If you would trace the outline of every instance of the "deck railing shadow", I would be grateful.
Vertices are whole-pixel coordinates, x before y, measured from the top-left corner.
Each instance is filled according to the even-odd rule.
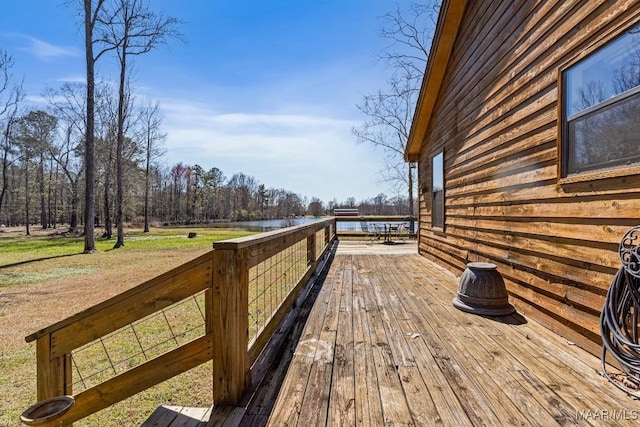
[[[212,251],[114,297],[26,337],[27,342],[36,342],[37,373],[37,401],[60,395],[73,395],[76,403],[62,419],[67,425],[208,361],[213,360],[213,404],[218,405],[236,405],[251,382],[251,367],[295,302],[298,294],[314,273],[336,237],[336,223],[334,217],[316,222],[248,237],[213,243]]]

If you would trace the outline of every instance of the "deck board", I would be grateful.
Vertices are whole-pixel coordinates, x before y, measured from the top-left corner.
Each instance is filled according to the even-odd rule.
[[[246,408],[214,408],[208,425],[233,426],[307,426],[311,425],[376,426],[464,426],[481,425],[562,426],[637,425],[640,404],[610,384],[599,373],[600,360],[535,322],[517,314],[496,318],[483,317],[461,312],[451,305],[458,283],[458,277],[415,253],[415,246],[401,245],[394,247],[341,241],[324,281],[319,282],[316,298],[305,320],[295,325],[300,337],[285,359],[287,363],[273,368],[278,372],[258,388]],[[189,408],[160,407],[147,426],[205,425],[209,415]],[[589,418],[578,417],[579,412]]]
[[[340,299],[334,358],[332,382],[330,393],[330,401],[335,402],[330,408],[329,418],[333,420],[338,425],[355,425],[355,377],[354,366],[353,317],[352,312],[353,308],[352,273],[351,268],[346,268],[341,271],[343,284]]]
[[[451,425],[603,425],[603,410],[611,414],[604,422],[608,425],[637,425],[633,418],[640,410],[640,404],[608,383],[598,372],[599,360],[531,320],[518,315],[495,319],[461,312],[451,305],[459,278],[418,255],[402,254],[387,255],[375,252],[360,254],[352,249],[336,255],[324,284],[325,298],[318,298],[303,333],[302,350],[297,348],[267,425]],[[309,358],[308,343],[316,343],[314,356]],[[580,419],[578,412],[589,415],[591,419]]]
[[[379,425],[383,422],[382,405],[378,388],[374,362],[367,310],[371,310],[371,302],[366,300],[363,292],[371,286],[366,276],[362,276],[355,269],[353,288],[354,292],[353,299],[354,366],[355,397],[356,425],[361,426]]]

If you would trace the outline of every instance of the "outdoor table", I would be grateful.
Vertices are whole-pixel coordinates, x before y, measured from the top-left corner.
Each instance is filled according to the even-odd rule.
[[[394,242],[392,238],[393,234],[393,233],[398,231],[399,225],[395,224],[388,223],[384,224],[384,242],[382,243],[392,243]]]

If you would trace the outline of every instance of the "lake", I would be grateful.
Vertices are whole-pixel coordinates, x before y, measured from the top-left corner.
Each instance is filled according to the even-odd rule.
[[[226,228],[234,228],[252,231],[256,231],[260,232],[269,231],[290,226],[295,226],[320,221],[330,217],[300,217],[298,218],[263,220],[228,222],[208,224],[209,227]],[[362,231],[361,222],[342,222],[338,219],[337,227],[338,231]],[[375,222],[369,221],[368,224],[371,228],[376,223],[381,229],[389,222]],[[401,223],[409,224],[405,221],[392,222],[392,224],[397,225]]]
[[[320,221],[329,217],[321,218],[299,217],[300,218],[281,219],[261,220],[226,222],[208,224],[208,226],[218,228],[234,228],[252,231],[268,231],[291,226],[295,226]]]

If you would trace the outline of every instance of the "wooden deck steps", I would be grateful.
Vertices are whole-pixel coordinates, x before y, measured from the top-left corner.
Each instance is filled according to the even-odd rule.
[[[164,427],[168,426],[197,427],[205,427],[211,416],[211,408],[198,408],[162,405],[158,407],[146,421],[141,425],[144,427]]]
[[[225,406],[223,407],[215,407],[213,408],[208,422],[205,427],[235,427],[239,425],[245,415],[246,407],[239,407]]]
[[[226,406],[222,407],[198,408],[162,405],[156,409],[153,413],[142,425],[142,427],[234,427],[238,426],[244,417],[246,408]]]

